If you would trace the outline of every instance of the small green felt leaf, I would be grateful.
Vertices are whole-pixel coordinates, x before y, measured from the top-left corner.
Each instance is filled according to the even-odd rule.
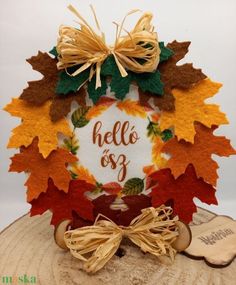
[[[72,124],[73,124],[75,128],[81,128],[85,126],[89,123],[89,119],[88,121],[85,116],[89,109],[89,107],[80,107],[75,111],[73,112],[71,118]]]
[[[57,58],[58,57],[58,53],[56,47],[55,46],[52,48],[53,49],[48,52]]]
[[[138,85],[143,92],[149,92],[153,94],[160,95],[164,94],[163,93],[163,84],[161,81],[160,76],[160,72],[158,71],[151,73],[145,73],[137,74],[133,73],[134,75],[134,77]]]
[[[172,56],[175,53],[172,50],[166,47],[165,48],[164,42],[159,42],[159,46],[161,51],[160,58],[160,62],[162,62],[168,60],[168,58]]]
[[[132,178],[128,180],[127,180],[124,185],[122,192],[123,194],[128,195],[136,195],[142,192],[144,188],[144,181],[142,179],[138,178]]]
[[[89,95],[89,98],[92,99],[92,100],[94,104],[98,101],[100,97],[106,94],[107,85],[106,80],[104,76],[101,76],[101,87],[100,87],[96,89],[95,84],[96,86],[96,79],[94,76],[90,82],[88,82],[88,86],[87,90]]]
[[[173,137],[173,132],[172,134],[171,130],[167,129],[163,131],[161,135],[162,140],[165,142],[169,140]]]
[[[66,73],[66,71],[62,71],[59,76],[59,80],[57,84],[56,91],[57,94],[67,94],[71,92],[75,92],[88,80],[89,76],[89,69],[86,69],[86,70],[76,76],[71,76]],[[77,68],[78,70],[78,65],[77,67],[69,68],[68,71],[71,75]]]

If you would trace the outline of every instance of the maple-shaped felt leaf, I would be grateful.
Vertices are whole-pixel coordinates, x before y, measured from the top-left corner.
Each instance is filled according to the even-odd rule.
[[[71,102],[76,101],[80,105],[85,105],[85,91],[83,87],[76,93],[71,92],[65,96],[56,94],[56,88],[58,77],[57,61],[55,58],[51,58],[47,53],[43,53],[39,51],[37,56],[34,56],[27,60],[28,63],[30,63],[33,69],[39,72],[43,75],[42,79],[35,81],[28,82],[28,87],[24,89],[22,95],[21,93],[20,99],[24,100],[30,103],[30,104],[38,106],[41,105],[49,99],[53,99],[52,105],[50,107],[50,114],[52,121],[56,121],[67,115],[70,110]]]
[[[17,99],[13,99],[11,103],[7,105],[4,109],[8,112],[13,116],[18,117],[22,119],[22,123],[12,131],[13,133],[10,139],[7,148],[18,148],[22,146],[28,147],[36,136],[39,140],[38,147],[39,145],[39,151],[45,159],[49,155],[51,151],[57,148],[58,142],[57,136],[59,132],[67,136],[71,136],[72,134],[67,120],[63,118],[56,122],[52,123],[49,115],[49,111],[51,102],[49,101],[40,106],[33,106],[23,100]]]
[[[193,85],[206,78],[200,69],[195,69],[192,64],[187,63],[182,65],[177,65],[178,61],[184,58],[187,53],[190,42],[179,42],[175,41],[168,44],[166,47],[172,51],[172,55],[165,61],[159,63],[158,69],[161,75],[161,80],[164,85],[164,89],[163,96],[151,96],[152,94],[139,91],[140,100],[143,104],[152,97],[155,105],[159,107],[160,110],[171,111],[175,110],[175,105],[174,98],[172,93],[172,89],[175,88],[187,89],[192,87]]]
[[[174,215],[178,215],[181,221],[188,223],[192,220],[192,216],[197,210],[196,206],[193,201],[195,197],[199,199],[203,202],[209,204],[213,204],[217,205],[217,201],[215,195],[215,190],[213,186],[207,183],[201,178],[197,178],[194,167],[190,164],[187,168],[184,174],[183,174],[176,179],[173,176],[170,169],[162,169],[154,173],[150,176],[153,181],[158,182],[152,189],[151,195],[152,199],[152,206],[157,207],[172,200],[173,204]]]
[[[219,106],[212,104],[207,104],[203,101],[215,95],[218,91],[222,85],[219,83],[212,82],[210,79],[205,79],[200,82],[191,88],[187,90],[182,89],[173,89],[172,92],[175,98],[175,112],[168,112],[164,111],[161,117],[160,125],[161,131],[169,128],[174,127],[175,134],[178,140],[183,139],[189,142],[194,143],[194,137],[196,132],[194,126],[194,122],[199,122],[206,126],[210,128],[213,125],[219,125],[228,123],[226,116],[219,110]]]
[[[70,181],[68,193],[64,193],[63,191],[59,191],[50,178],[48,184],[47,193],[41,193],[37,200],[35,199],[30,202],[32,206],[30,212],[31,216],[43,214],[45,211],[50,210],[52,211],[52,215],[51,224],[55,225],[59,224],[63,220],[68,219],[73,220],[72,211],[74,211],[79,214],[79,215],[86,220],[94,221],[93,210],[93,205],[91,201],[85,196],[85,192],[91,191],[91,187],[95,187],[85,182],[86,181],[74,180]]]
[[[216,154],[220,156],[228,156],[232,154],[236,154],[236,151],[232,147],[229,140],[222,136],[214,136],[213,132],[216,127],[208,128],[200,124],[195,124],[196,134],[194,138],[194,144],[181,140],[178,142],[177,138],[170,140],[163,146],[162,151],[167,153],[171,155],[170,159],[167,162],[166,167],[171,169],[171,171],[175,178],[185,172],[185,170],[189,164],[193,164],[196,171],[197,176],[203,178],[207,182],[215,186],[218,177],[217,173],[218,165],[212,158],[212,154]]]
[[[46,192],[49,178],[52,178],[57,188],[62,191],[67,192],[71,178],[70,174],[66,167],[68,163],[74,163],[78,159],[65,149],[57,149],[51,152],[49,156],[45,159],[39,152],[38,145],[38,140],[34,139],[33,143],[27,148],[22,148],[21,153],[15,155],[11,158],[12,162],[9,171],[14,172],[21,172],[26,171],[30,173],[29,177],[25,184],[27,187],[27,202],[37,198],[42,192]]]

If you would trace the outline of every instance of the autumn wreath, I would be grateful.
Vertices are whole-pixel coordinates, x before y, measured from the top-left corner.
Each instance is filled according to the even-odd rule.
[[[74,228],[92,224],[98,214],[102,214],[114,221],[119,225],[128,225],[132,219],[139,215],[142,208],[155,207],[165,204],[173,206],[174,214],[189,224],[196,209],[194,201],[195,197],[208,204],[218,204],[215,196],[218,164],[212,159],[212,154],[226,157],[236,152],[225,137],[214,135],[214,131],[219,125],[229,123],[217,105],[203,102],[217,93],[222,85],[212,81],[204,75],[200,69],[195,69],[192,64],[177,64],[188,52],[190,42],[173,42],[166,45],[159,41],[151,25],[151,14],[147,13],[142,16],[133,30],[127,35],[122,35],[123,25],[118,30],[115,46],[111,48],[106,45],[103,33],[97,35],[79,14],[75,13],[80,18],[80,27],[73,28],[61,26],[57,46],[52,49],[49,54],[41,52],[27,60],[35,70],[44,75],[41,80],[29,82],[18,99],[14,99],[5,108],[11,115],[21,118],[21,124],[14,129],[8,145],[9,148],[19,148],[20,152],[12,157],[10,172],[28,172],[29,176],[25,184],[27,188],[27,200],[31,205],[31,216],[43,213],[48,210],[52,211],[52,224],[56,225],[65,219],[70,219]],[[80,164],[78,152],[80,145],[75,129],[85,128],[91,120],[99,116],[113,105],[129,115],[145,118],[147,124],[146,133],[152,144],[152,164],[143,166],[144,177],[134,177],[120,183],[116,181],[109,181],[102,183],[86,168]],[[138,95],[137,101],[127,98],[131,88],[135,88]],[[126,209],[116,209],[111,207],[117,199],[126,205]]]

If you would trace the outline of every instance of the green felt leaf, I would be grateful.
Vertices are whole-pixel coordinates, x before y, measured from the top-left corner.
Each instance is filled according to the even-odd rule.
[[[49,52],[51,54],[56,57],[58,57],[58,53],[55,45]]]
[[[160,76],[160,72],[158,71],[156,71],[152,73],[145,73],[137,74],[133,73],[134,75],[134,77],[138,85],[143,92],[149,92],[153,94],[160,95],[164,94],[163,93],[163,84],[161,81]]]
[[[128,195],[136,195],[142,192],[144,188],[144,181],[142,179],[138,178],[132,178],[128,180],[127,180],[124,185],[122,192],[123,194]]]
[[[80,107],[72,113],[71,119],[72,123],[75,128],[81,128],[85,126],[89,123],[89,119],[88,121],[85,116],[89,109],[89,107]]]
[[[71,92],[75,92],[88,80],[89,76],[89,69],[86,69],[86,70],[76,76],[71,76],[64,71],[60,72],[59,76],[59,80],[57,84],[56,91],[57,94],[67,94]],[[69,68],[68,71],[71,74],[76,70],[78,69],[78,65],[77,67]]]
[[[162,140],[165,142],[169,140],[173,137],[173,132],[172,134],[171,130],[167,129],[163,131],[161,135]]]
[[[88,82],[88,86],[87,90],[89,95],[89,98],[92,99],[92,100],[94,104],[98,101],[100,97],[106,94],[107,85],[106,80],[107,79],[103,76],[101,76],[101,87],[100,87],[96,89],[95,84],[96,86],[96,79],[94,76],[90,82]]]
[[[168,58],[172,56],[175,53],[172,50],[166,47],[165,48],[164,42],[159,42],[159,46],[161,51],[160,58],[160,62],[162,62],[168,60]]]

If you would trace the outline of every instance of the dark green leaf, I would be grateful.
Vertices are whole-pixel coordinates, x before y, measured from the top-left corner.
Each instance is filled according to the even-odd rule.
[[[100,97],[106,94],[107,85],[106,80],[104,76],[101,76],[101,84],[102,86],[96,89],[95,87],[96,83],[96,79],[94,76],[90,82],[88,82],[88,86],[87,90],[89,95],[89,98],[92,99],[92,100],[94,104],[98,101]]]
[[[56,47],[55,46],[52,48],[53,49],[48,52],[57,58],[58,57],[58,53]]]
[[[119,71],[119,70],[116,63],[113,55],[108,56],[107,58],[102,65],[101,70],[101,75],[106,76],[112,76],[118,73]]]
[[[71,171],[70,170],[71,178],[74,180],[78,178],[78,175],[75,173]]]
[[[172,130],[167,129],[163,131],[161,135],[163,141],[165,142],[172,138],[173,136],[172,132],[170,131]]]
[[[71,117],[71,120],[75,128],[81,128],[85,126],[89,123],[89,119],[88,121],[85,116],[89,109],[89,107],[80,107],[75,111],[74,111]]]
[[[88,80],[89,76],[89,69],[86,69],[86,70],[76,76],[71,76],[64,71],[61,72],[59,76],[59,80],[57,84],[56,91],[56,93],[61,94],[67,94],[71,92],[75,92]],[[77,68],[78,70],[78,65],[77,67],[75,67],[68,69],[68,71],[71,75]]]
[[[175,53],[172,50],[166,47],[165,48],[164,42],[159,42],[159,46],[161,50],[160,58],[160,62],[162,62],[168,60],[168,58],[172,56]]]
[[[128,195],[136,195],[142,192],[144,188],[144,181],[142,179],[138,178],[132,178],[128,180],[127,180],[124,185],[122,192],[123,194]]]
[[[163,84],[161,81],[160,77],[160,73],[159,71],[155,71],[157,72],[149,73],[134,74],[134,77],[138,85],[143,92],[149,92],[153,94],[163,95]]]
[[[158,123],[155,123],[150,121],[147,127],[147,132],[148,130],[147,135],[148,137],[157,136],[161,136],[162,134],[162,132],[161,131]]]

